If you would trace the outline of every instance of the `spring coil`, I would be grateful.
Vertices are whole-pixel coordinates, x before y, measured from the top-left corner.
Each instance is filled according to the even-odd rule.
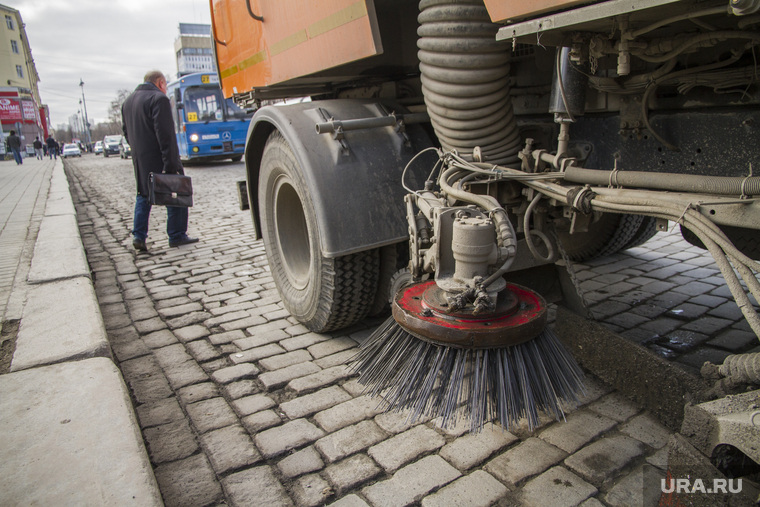
[[[725,377],[729,377],[733,380],[741,382],[756,384],[760,384],[760,353],[745,354],[733,355],[726,357],[723,364],[719,368],[719,373]]]
[[[442,147],[447,150],[457,150],[462,157],[471,161],[474,147],[480,147],[484,161],[496,164],[510,164],[518,161],[517,153],[522,146],[510,99],[509,66],[509,48],[494,39],[499,26],[491,22],[482,0],[421,0],[419,4],[418,52],[423,93],[431,121]]]

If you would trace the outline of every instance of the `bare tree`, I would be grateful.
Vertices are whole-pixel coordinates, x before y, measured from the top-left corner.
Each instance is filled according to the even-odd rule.
[[[118,131],[113,133],[120,133],[122,129],[122,123],[121,108],[124,102],[130,94],[131,90],[121,89],[117,91],[117,98],[111,101],[108,113],[109,119],[111,123]]]

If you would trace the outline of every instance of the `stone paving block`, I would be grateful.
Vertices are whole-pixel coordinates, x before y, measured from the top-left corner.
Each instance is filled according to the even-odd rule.
[[[195,362],[190,361],[176,364],[164,368],[164,373],[171,387],[175,390],[190,385],[204,382],[208,380],[208,376],[204,370]]]
[[[757,338],[754,333],[737,329],[729,329],[722,333],[716,338],[713,339],[708,342],[710,345],[736,353],[742,351],[757,342]]]
[[[186,304],[161,308],[158,311],[161,316],[165,319],[176,317],[190,313],[200,311],[204,309],[199,303],[193,302]]]
[[[314,418],[318,425],[327,432],[331,433],[337,430],[360,421],[371,418],[378,414],[382,411],[378,404],[380,400],[376,398],[371,398],[368,396],[361,396],[340,404],[317,413]]]
[[[562,422],[551,425],[540,433],[539,437],[545,441],[569,453],[573,453],[579,449],[584,445],[606,431],[615,426],[616,422],[613,420],[588,410],[582,410],[571,414],[567,418],[567,422]]]
[[[606,504],[612,507],[627,507],[635,505],[658,505],[660,498],[660,479],[666,479],[664,471],[659,471],[649,466],[648,472],[645,476],[643,467],[637,467],[634,471],[617,481],[604,496],[604,500]],[[650,487],[645,488],[645,480],[648,482]],[[644,494],[648,494],[647,498]]]
[[[199,448],[194,435],[188,423],[185,419],[180,419],[166,424],[144,429],[143,434],[147,444],[152,463],[157,464],[183,459],[195,453]]]
[[[151,402],[172,396],[173,392],[165,376],[162,373],[157,375],[152,375],[148,377],[135,379],[127,381],[135,400],[138,404]]]
[[[319,343],[308,347],[307,349],[315,359],[331,355],[344,350],[356,347],[356,342],[350,338],[346,337],[339,338],[336,338]]]
[[[231,474],[222,480],[222,485],[233,505],[244,506],[260,505],[270,507],[289,507],[294,505],[283,486],[279,483],[270,466],[259,466]]]
[[[623,435],[619,435],[600,439],[565,459],[565,465],[588,481],[596,485],[601,485],[604,481],[613,477],[618,471],[644,452],[644,444],[637,440]]]
[[[491,460],[484,468],[488,472],[500,480],[513,487],[525,479],[540,473],[559,462],[567,456],[566,452],[545,442],[538,438],[532,437],[510,449]]]
[[[258,326],[249,329],[248,331],[252,336],[237,339],[233,342],[242,350],[246,350],[251,348],[255,348],[277,342],[289,338],[291,336],[281,329],[276,329],[274,328],[268,331],[261,331],[262,326]]]
[[[156,349],[179,343],[173,332],[167,329],[162,329],[145,335],[142,339],[145,344],[152,349]]]
[[[477,470],[470,475],[460,478],[431,495],[424,498],[421,503],[422,507],[444,507],[459,506],[488,507],[504,496],[508,492],[507,488],[487,473],[481,470]]]
[[[186,418],[175,396],[174,397],[164,399],[141,405],[136,408],[136,414],[139,420],[141,428],[147,428],[164,424]]]
[[[157,317],[158,313],[155,309],[149,297],[137,300],[130,300],[127,305],[130,316],[134,321],[144,320]]]
[[[182,460],[164,464],[155,468],[155,475],[164,501],[167,506],[206,505],[217,503],[223,500],[222,489],[212,468],[203,454],[198,454]]]
[[[258,361],[262,359],[281,354],[282,354],[286,351],[276,343],[271,344],[234,353],[229,355],[229,359],[236,364],[247,362],[251,362]]]
[[[391,479],[385,480],[364,488],[362,492],[374,507],[401,507],[411,504],[420,500],[433,490],[441,487],[460,477],[462,474],[438,456],[432,455],[424,458],[397,471]]]
[[[441,456],[460,470],[466,470],[480,464],[494,453],[518,440],[518,438],[500,427],[484,427],[480,433],[465,435],[446,445],[440,452]]]
[[[207,362],[219,358],[221,354],[213,345],[206,340],[197,340],[192,342],[186,343],[186,348],[196,361],[201,362]]]
[[[286,457],[279,462],[277,466],[284,477],[289,478],[296,477],[311,472],[320,470],[325,466],[319,454],[312,445]]]
[[[223,474],[230,471],[254,464],[261,461],[261,456],[254,446],[248,433],[240,425],[236,424],[228,427],[208,432],[201,436],[201,443],[213,467],[217,474]]]
[[[203,311],[198,311],[190,313],[184,314],[178,317],[171,319],[166,322],[167,326],[172,329],[177,329],[192,325],[197,324],[202,322],[208,318],[208,313]]]
[[[253,378],[260,372],[253,364],[247,363],[243,363],[223,369],[215,371],[211,376],[214,381],[223,384],[227,384],[240,379]]]
[[[272,410],[265,410],[250,415],[243,418],[241,421],[246,428],[251,434],[255,434],[266,429],[279,425],[282,421],[280,417]]]
[[[287,353],[278,345],[271,344],[270,347],[274,347],[278,350],[277,355],[271,354],[275,357],[268,357],[261,360],[259,364],[265,369],[270,371],[283,368],[311,360],[312,358],[311,354],[308,351],[301,349]],[[255,351],[259,349],[251,349]]]
[[[255,437],[255,443],[265,457],[270,458],[312,442],[324,436],[323,431],[304,419],[297,419],[297,420],[286,423],[281,426],[258,433]]]
[[[275,401],[266,395],[264,394],[257,394],[248,396],[232,401],[232,406],[239,415],[245,416],[264,410],[268,409],[276,405]]]
[[[205,337],[209,335],[208,329],[204,326],[197,324],[174,330],[174,333],[181,342],[185,343],[190,342],[197,339]]]
[[[291,419],[295,419],[313,414],[317,412],[334,406],[351,399],[350,395],[338,386],[332,386],[308,395],[302,396],[290,401],[285,402],[280,404],[280,410],[286,414]]]
[[[304,362],[292,366],[269,372],[263,373],[258,377],[268,390],[276,389],[285,385],[292,380],[312,374],[321,371],[319,367],[310,362]]]
[[[382,469],[376,465],[374,461],[364,454],[356,454],[340,462],[330,465],[324,470],[324,474],[336,490],[339,496],[382,473]]]
[[[256,315],[228,322],[221,323],[220,326],[224,331],[240,330],[266,323],[266,319],[258,315]]]
[[[167,298],[157,301],[155,306],[159,309],[164,309],[183,305],[193,303],[188,296],[183,295],[170,298]]]
[[[350,494],[340,499],[333,503],[328,504],[331,507],[371,507],[367,503],[358,496],[354,494]]]
[[[206,382],[199,384],[193,385],[182,388],[177,391],[177,395],[180,401],[184,405],[186,405],[207,399],[218,397],[219,393],[217,386],[210,382]]]
[[[605,507],[605,505],[594,497],[592,497],[579,504],[579,507]]]
[[[291,486],[291,490],[296,503],[300,507],[315,507],[319,505],[324,505],[329,498],[333,495],[333,490],[327,482],[317,474],[312,474],[301,477],[294,481]]]
[[[220,397],[216,397],[190,404],[186,406],[186,410],[191,420],[199,433],[202,433],[232,425],[237,421],[237,417],[224,399]]]
[[[314,361],[319,367],[325,369],[340,365],[349,365],[358,352],[359,348],[352,348],[327,356],[323,357]]]
[[[589,409],[601,415],[619,422],[625,421],[639,412],[640,410],[635,404],[627,399],[622,394],[614,392],[588,405]]]
[[[352,372],[349,367],[342,365],[326,369],[304,376],[292,380],[288,383],[288,387],[299,394],[325,386],[345,378],[356,375],[356,373]],[[301,363],[304,364],[314,364],[312,363]],[[318,368],[315,364],[314,367]]]
[[[399,412],[385,412],[378,415],[373,420],[385,431],[392,434],[396,434],[405,431],[414,426],[425,423],[429,420],[429,417],[424,417],[418,420],[411,420],[411,413],[407,411]]]
[[[528,482],[523,488],[519,495],[521,505],[528,507],[573,507],[599,492],[595,487],[561,466],[556,466]]]
[[[159,365],[163,368],[187,362],[194,362],[192,357],[187,352],[184,345],[180,343],[177,343],[153,350],[153,354]]]
[[[283,339],[280,343],[286,350],[291,351],[302,348],[306,348],[317,343],[319,343],[329,339],[329,336],[315,333],[308,333],[285,339]]]
[[[423,425],[419,425],[369,448],[368,454],[388,472],[392,472],[423,454],[437,449],[446,444],[445,439],[433,429]]]
[[[646,444],[655,449],[661,449],[667,444],[672,432],[665,427],[649,414],[641,414],[619,427],[621,432]]]
[[[321,439],[314,445],[326,459],[331,463],[337,461],[357,452],[365,449],[383,440],[387,435],[372,421],[364,421],[355,425],[344,428]]]
[[[259,393],[260,389],[254,380],[250,379],[245,379],[241,380],[235,381],[224,386],[224,391],[230,399],[234,400]]]
[[[713,334],[724,329],[729,327],[732,323],[732,321],[716,317],[707,316],[685,324],[681,327],[684,329],[706,334]]]
[[[220,345],[234,342],[236,340],[240,340],[245,338],[245,335],[242,330],[233,330],[233,331],[218,333],[213,333],[208,336],[209,340],[212,344],[216,345]]]
[[[654,467],[664,470],[667,468],[668,462],[668,458],[669,450],[668,446],[667,446],[660,449],[655,453],[651,455],[646,458],[646,462]]]
[[[141,335],[143,335],[166,328],[167,327],[163,320],[159,317],[154,318],[136,322],[134,322],[134,326]]]
[[[134,358],[150,354],[150,350],[143,341],[138,339],[130,342],[125,342],[119,343],[111,342],[111,348],[116,358],[120,363]]]

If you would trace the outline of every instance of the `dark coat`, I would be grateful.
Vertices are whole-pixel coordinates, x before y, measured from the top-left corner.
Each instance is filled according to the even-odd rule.
[[[8,146],[12,149],[21,150],[21,140],[19,136],[15,134],[12,134],[7,137],[7,142]]]
[[[131,147],[138,194],[148,197],[149,177],[150,172],[184,174],[180,160],[169,98],[153,83],[143,83],[127,98],[122,107],[123,131]]]

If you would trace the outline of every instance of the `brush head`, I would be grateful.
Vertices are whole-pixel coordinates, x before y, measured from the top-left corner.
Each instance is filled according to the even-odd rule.
[[[453,426],[462,419],[470,421],[470,431],[478,432],[486,422],[498,422],[506,429],[522,420],[526,420],[530,431],[539,424],[539,413],[543,412],[558,420],[564,418],[563,403],[575,404],[584,390],[581,370],[551,330],[546,327],[545,306],[540,296],[520,286],[526,295],[532,294],[541,305],[528,311],[524,300],[505,311],[497,313],[494,320],[474,319],[458,314],[436,314],[424,301],[425,290],[430,288],[428,282],[401,290],[395,301],[404,312],[404,323],[393,320],[399,311],[394,305],[394,315],[378,328],[362,346],[352,365],[368,394],[382,397],[387,410],[408,411],[410,419],[417,420],[424,417],[439,418],[443,427]],[[406,328],[411,313],[415,324],[424,323],[423,332]],[[451,328],[465,336],[451,339]],[[542,328],[535,332],[537,321],[542,323]],[[502,328],[496,333],[491,332],[493,326]],[[528,313],[518,318],[521,310]]]

